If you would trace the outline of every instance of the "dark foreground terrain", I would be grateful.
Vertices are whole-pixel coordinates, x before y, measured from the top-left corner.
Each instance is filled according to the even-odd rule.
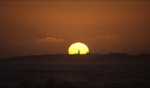
[[[66,55],[46,55],[30,56],[20,57],[8,58],[0,59],[0,88],[150,88],[150,68],[149,70],[150,64],[150,55],[145,54],[137,55],[115,54],[111,54],[107,55],[87,55],[83,56],[77,55],[72,56]]]

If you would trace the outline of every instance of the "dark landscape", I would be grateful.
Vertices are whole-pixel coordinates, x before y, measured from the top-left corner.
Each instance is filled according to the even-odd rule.
[[[150,88],[150,0],[0,0],[0,88]]]
[[[48,55],[50,54],[40,55],[23,56],[17,57],[0,59],[0,88],[149,88],[150,86],[149,82],[150,76],[150,69],[149,71],[150,63],[150,56],[149,54],[129,55],[125,53],[111,53],[109,54],[102,55],[98,54],[76,55],[62,55],[64,54],[56,55]]]

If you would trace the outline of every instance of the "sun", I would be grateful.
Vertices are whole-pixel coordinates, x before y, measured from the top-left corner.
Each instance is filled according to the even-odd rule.
[[[68,50],[68,52],[70,55],[81,54],[82,55],[90,53],[89,52],[89,47],[88,49],[87,45],[83,44],[85,43],[78,42],[76,43],[71,44],[71,45]]]

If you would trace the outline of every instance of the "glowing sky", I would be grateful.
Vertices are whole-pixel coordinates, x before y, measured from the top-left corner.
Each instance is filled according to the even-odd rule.
[[[0,57],[8,57],[22,55],[44,54],[48,53],[53,54],[66,54],[69,46],[75,42],[82,42],[86,44],[90,49],[90,53],[98,53],[121,52],[125,52],[133,54],[140,53],[150,53],[150,11],[150,1],[144,1],[140,0],[136,1],[132,0],[122,1],[115,0],[109,1],[110,0],[104,1],[92,1],[88,0],[78,1],[61,1],[56,1],[0,1]]]

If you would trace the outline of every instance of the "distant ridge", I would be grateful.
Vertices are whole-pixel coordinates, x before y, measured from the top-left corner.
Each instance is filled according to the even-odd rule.
[[[49,55],[51,54],[37,55],[21,56],[20,56],[9,58],[0,59],[0,63],[66,63],[64,64],[68,63],[70,64],[73,63],[90,63],[88,64],[93,63],[91,64],[98,63],[150,63],[150,54],[142,54],[134,55],[130,55],[126,53],[110,53],[108,54],[95,54],[79,55],[71,55],[65,54]]]

